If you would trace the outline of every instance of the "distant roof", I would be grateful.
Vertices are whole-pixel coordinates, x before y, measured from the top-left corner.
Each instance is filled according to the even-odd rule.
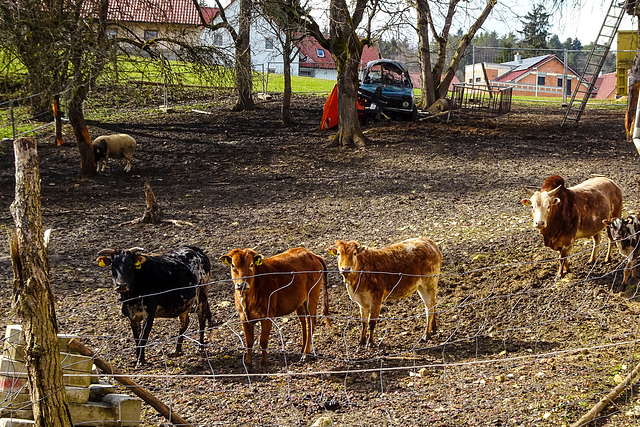
[[[201,22],[192,0],[154,0],[150,2],[147,0],[109,0],[108,19],[114,21],[185,24],[199,25]],[[203,7],[203,14],[207,16]]]
[[[416,72],[411,72],[410,74],[409,72],[414,88],[415,89],[421,89],[421,82],[420,73]],[[453,85],[456,84],[460,83],[460,80],[454,75],[448,89],[453,91]],[[442,78],[444,78],[444,75],[442,75]]]
[[[617,85],[616,72],[612,72],[610,73],[604,74],[599,77],[598,78],[595,83],[596,92],[595,99],[615,99]]]
[[[337,67],[330,52],[323,48],[314,37],[307,36],[297,43],[302,58],[299,65],[303,67],[316,68],[335,69]],[[364,64],[372,60],[378,59],[380,55],[379,49],[374,46],[368,45],[364,47],[361,58],[361,63]]]
[[[513,67],[512,69],[497,77],[494,81],[515,81],[516,79],[534,68],[539,67],[545,63],[554,60],[558,61],[562,64],[565,64],[556,54],[548,54],[524,59],[511,61],[500,64],[501,65]],[[578,75],[578,73],[570,67],[568,67],[571,73]]]

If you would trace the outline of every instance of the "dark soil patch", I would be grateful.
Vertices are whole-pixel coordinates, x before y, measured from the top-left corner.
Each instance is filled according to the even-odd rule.
[[[51,247],[52,281],[61,333],[77,334],[101,356],[130,373],[183,416],[198,425],[310,425],[321,415],[331,416],[336,425],[390,426],[437,425],[556,425],[574,421],[614,386],[614,374],[626,375],[637,362],[638,305],[631,289],[621,293],[620,254],[611,262],[587,266],[591,241],[579,241],[574,248],[573,273],[555,282],[556,254],[543,247],[540,235],[531,227],[529,210],[520,204],[524,186],[538,187],[549,174],[561,174],[571,186],[593,175],[607,175],[623,188],[626,212],[638,210],[638,154],[624,136],[623,109],[589,110],[578,126],[560,127],[563,110],[556,106],[532,107],[513,105],[513,113],[499,121],[461,116],[447,122],[384,122],[366,127],[371,142],[366,150],[325,149],[329,133],[317,131],[323,99],[296,98],[294,127],[280,127],[277,102],[261,104],[254,112],[231,113],[226,106],[198,106],[213,113],[205,116],[185,109],[171,114],[144,111],[134,118],[107,123],[90,122],[91,135],[126,131],[139,141],[131,174],[116,160],[94,180],[77,182],[79,158],[70,131],[59,149],[47,137],[39,141],[44,224],[54,229]],[[200,245],[209,255],[214,265],[210,296],[215,324],[203,353],[198,352],[196,327],[190,328],[184,357],[170,358],[179,322],[161,319],[154,324],[146,367],[132,368],[133,344],[107,273],[93,262],[100,249],[140,246],[154,253],[183,244]],[[257,364],[251,376],[242,364],[242,337],[228,271],[216,258],[233,248],[258,247],[265,257],[302,244],[328,261],[333,329],[321,325],[315,338],[318,360],[299,364],[300,330],[294,317],[279,318],[270,340],[270,364],[262,375]],[[377,350],[358,348],[359,310],[349,299],[336,269],[336,262],[324,250],[337,239],[355,239],[371,246],[384,246],[416,235],[434,238],[443,252],[443,273],[439,285],[438,332],[428,344],[418,342],[426,320],[418,295],[385,305],[377,334],[383,345]],[[148,178],[166,217],[191,222],[194,226],[150,225],[117,226],[142,215],[144,208],[143,180]],[[12,148],[4,145],[0,155],[0,223],[10,228],[14,180]],[[10,311],[11,268],[5,245],[0,252],[0,277],[5,284],[0,307],[6,325],[17,321]],[[623,396],[597,425],[632,425],[635,420],[624,414],[637,404],[634,393]],[[156,425],[163,420],[144,405],[144,425]]]

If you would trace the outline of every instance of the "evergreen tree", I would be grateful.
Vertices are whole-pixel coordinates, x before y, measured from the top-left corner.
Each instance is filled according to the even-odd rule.
[[[524,57],[529,57],[544,54],[546,53],[540,49],[548,49],[549,30],[550,26],[549,21],[550,15],[542,4],[534,5],[533,10],[526,15],[522,20],[524,26],[523,30],[519,31],[522,37],[520,47],[533,50],[523,53]]]

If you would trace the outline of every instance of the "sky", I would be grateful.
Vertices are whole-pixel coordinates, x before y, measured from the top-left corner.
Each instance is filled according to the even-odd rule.
[[[595,41],[599,33],[612,0],[590,0],[580,1],[581,7],[573,7],[566,4],[569,0],[564,0],[565,5],[556,10],[546,9],[551,14],[550,21],[551,26],[550,33],[558,35],[562,43],[568,38],[578,38],[583,46]],[[518,35],[517,31],[522,29],[522,25],[517,16],[524,16],[533,9],[534,1],[525,1],[499,0],[492,14],[481,30],[490,31],[495,31],[502,36],[511,32]],[[637,18],[625,14],[618,30],[637,30]],[[615,39],[611,49],[615,50]]]

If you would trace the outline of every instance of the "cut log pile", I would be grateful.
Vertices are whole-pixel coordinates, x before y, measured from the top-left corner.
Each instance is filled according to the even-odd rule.
[[[139,426],[142,401],[129,395],[116,393],[114,386],[98,380],[92,357],[80,355],[69,346],[69,341],[75,336],[58,334],[64,383],[73,425],[98,425],[102,427],[124,427]],[[0,355],[0,427],[9,426],[20,427],[33,425],[33,413],[28,388],[27,372],[24,360],[24,339],[20,325],[8,325],[6,331],[2,355]]]

